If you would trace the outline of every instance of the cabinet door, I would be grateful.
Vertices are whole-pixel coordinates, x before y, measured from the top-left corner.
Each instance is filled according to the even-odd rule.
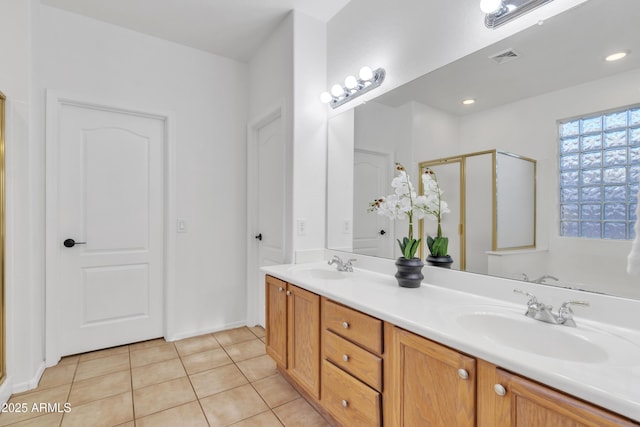
[[[389,380],[388,388],[389,398],[385,403],[385,422],[389,425],[409,427],[418,426],[442,426],[475,427],[475,359],[398,328],[392,331],[391,356],[385,360],[385,370],[391,371],[385,374],[385,381]]]
[[[266,287],[266,351],[282,369],[287,369],[287,299],[286,294],[287,284],[283,281],[270,276],[266,276],[265,289]]]
[[[639,425],[582,401],[505,371],[497,368],[496,373],[497,384],[504,387],[506,394],[496,397],[495,418],[493,425],[497,427],[545,427],[549,426],[566,427],[606,427],[637,426]],[[486,393],[487,389],[479,392]]]
[[[289,284],[287,293],[288,297],[288,373],[317,400],[320,396],[320,296]]]

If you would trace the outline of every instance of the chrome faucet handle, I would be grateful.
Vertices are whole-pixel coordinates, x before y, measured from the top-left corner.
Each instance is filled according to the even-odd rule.
[[[590,303],[586,301],[568,301],[563,303],[559,309],[558,314],[558,322],[567,326],[571,326],[575,327],[576,326],[575,322],[573,318],[574,313],[570,306],[572,305],[585,306],[590,306]]]
[[[352,262],[354,262],[358,260],[356,259],[349,259],[345,264],[345,270],[348,272],[353,272],[353,267]]]
[[[537,304],[538,302],[536,296],[528,292],[518,289],[513,289],[513,292],[516,293],[529,297],[529,301],[527,303],[528,305]]]
[[[518,293],[529,297],[529,300],[527,302],[527,310],[524,315],[531,318],[535,318],[542,309],[546,308],[546,306],[538,301],[535,295],[529,293],[525,291],[518,289],[513,289],[514,293]]]

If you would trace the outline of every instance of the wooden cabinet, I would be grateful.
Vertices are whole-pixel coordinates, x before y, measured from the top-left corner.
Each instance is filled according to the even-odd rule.
[[[389,354],[385,361],[385,425],[402,427],[425,426],[441,426],[474,427],[476,420],[475,414],[476,388],[475,359],[409,332],[396,327],[386,328],[385,338]]]
[[[291,378],[314,398],[320,399],[320,296],[270,276],[266,276],[266,351]]]
[[[290,380],[296,383],[313,405],[335,424],[373,427],[382,425],[392,427],[436,426],[479,427],[640,427],[638,423],[568,395],[499,368],[485,361],[476,359],[380,320],[273,277],[266,276],[266,350]]]
[[[382,364],[383,342],[382,338],[383,322],[380,320],[323,298],[322,302],[323,324],[322,404],[331,415],[344,426],[364,426],[371,427],[380,426],[382,421]]]
[[[478,427],[545,427],[549,426],[568,427],[624,427],[640,425],[629,420],[545,386],[506,371],[486,362],[480,361],[478,367]]]

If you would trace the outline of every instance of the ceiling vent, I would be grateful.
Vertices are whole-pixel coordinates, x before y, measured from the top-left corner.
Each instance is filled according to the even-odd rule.
[[[510,48],[500,52],[489,57],[489,58],[499,64],[503,64],[514,60],[519,58],[522,55],[514,49]]]

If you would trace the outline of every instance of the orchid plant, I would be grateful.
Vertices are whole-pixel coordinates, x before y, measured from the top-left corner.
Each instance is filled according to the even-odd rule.
[[[378,199],[370,203],[368,211],[377,213],[393,220],[409,220],[408,234],[401,240],[397,240],[404,258],[413,259],[422,239],[414,239],[413,228],[414,221],[430,216],[438,221],[438,232],[436,238],[428,237],[427,244],[432,255],[437,256],[444,251],[443,255],[447,254],[448,238],[442,236],[441,223],[442,214],[449,212],[447,204],[442,198],[442,192],[439,186],[434,172],[428,168],[422,175],[423,186],[425,190],[423,195],[417,194],[403,165],[396,163],[398,174],[392,181],[391,185],[395,193]]]

